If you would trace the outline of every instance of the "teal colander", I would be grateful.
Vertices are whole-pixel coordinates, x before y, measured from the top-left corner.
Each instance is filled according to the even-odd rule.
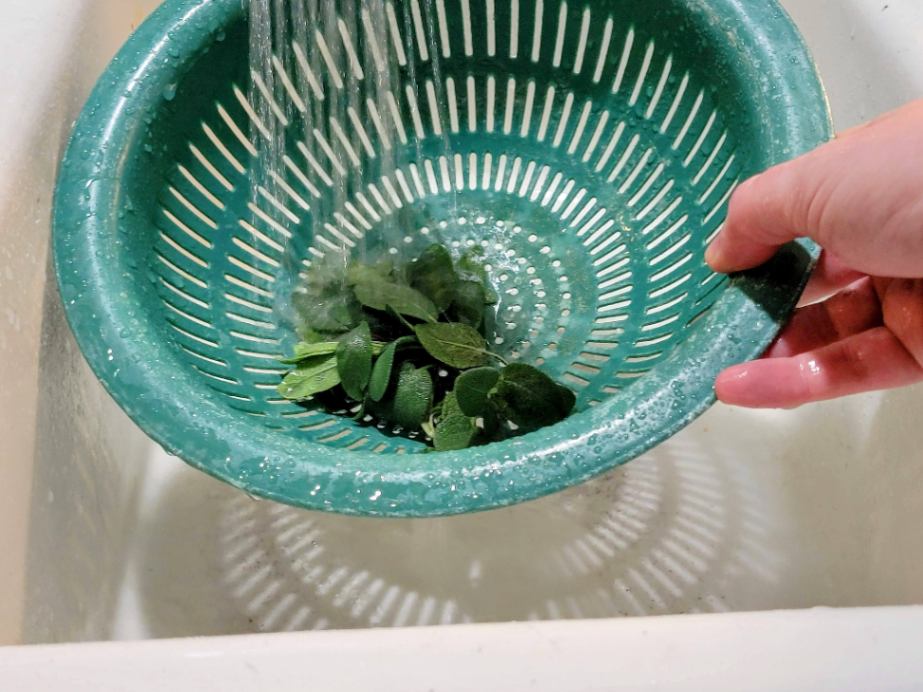
[[[377,0],[380,13],[371,17],[372,0],[336,3],[336,31],[322,34],[310,26],[272,62],[279,91],[258,88],[248,66],[248,16],[243,0],[168,0],[137,31],[105,72],[75,127],[57,182],[53,252],[67,316],[88,362],[119,404],[156,441],[194,466],[252,494],[303,507],[366,515],[421,516],[460,513],[511,504],[562,489],[626,462],[685,426],[713,402],[713,379],[723,367],[758,355],[776,334],[812,267],[817,248],[795,243],[757,272],[729,279],[708,270],[702,250],[720,228],[733,187],[748,176],[824,142],[831,132],[825,97],[806,48],[775,0],[532,0]],[[293,280],[336,249],[367,246],[392,253],[395,227],[410,249],[439,238],[454,248],[482,247],[499,301],[495,351],[535,364],[577,391],[579,411],[561,424],[508,441],[460,452],[425,454],[422,441],[282,400],[275,390],[283,368],[276,361],[296,340],[286,307]],[[367,99],[344,110],[345,94],[371,92],[361,55],[396,67],[383,99]],[[283,132],[285,153],[267,165],[264,139]]]

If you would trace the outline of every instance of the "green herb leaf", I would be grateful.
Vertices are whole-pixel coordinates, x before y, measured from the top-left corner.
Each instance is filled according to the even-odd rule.
[[[454,415],[442,419],[435,428],[433,439],[434,446],[437,451],[449,451],[466,449],[473,443],[478,431],[472,419],[463,415]]]
[[[338,372],[336,356],[318,356],[303,363],[296,369],[287,374],[278,388],[279,394],[287,399],[298,401],[304,400],[318,393],[329,390],[340,384],[340,376]]]
[[[347,331],[357,324],[360,316],[359,308],[352,296],[344,295],[340,295],[327,298],[316,298],[312,300],[306,297],[298,301],[296,309],[302,317],[309,328],[315,331],[337,334]]]
[[[498,297],[491,287],[488,275],[482,263],[483,250],[479,246],[475,246],[462,255],[457,264],[459,277],[465,280],[479,281],[485,290],[485,302],[491,305],[498,302]]]
[[[487,299],[484,287],[479,281],[463,280],[456,284],[454,301],[452,305],[457,321],[467,324],[476,329],[480,329],[484,320]]]
[[[463,413],[459,406],[454,392],[448,392],[441,403],[439,409],[439,413],[431,436],[436,451],[447,451],[464,449],[470,446],[479,432],[474,420]]]
[[[433,382],[430,374],[425,368],[416,368],[410,362],[405,362],[400,371],[394,397],[391,408],[392,412],[391,421],[396,424],[406,429],[411,430],[419,429],[422,423],[428,418],[433,402]]]
[[[479,438],[485,442],[493,441],[500,439],[497,434],[501,432],[500,420],[496,409],[491,403],[487,408],[482,415],[476,418],[476,422],[479,426]]]
[[[365,391],[368,385],[371,372],[373,351],[371,333],[367,322],[363,322],[343,337],[336,352],[337,368],[343,388],[349,397],[357,401],[362,401],[365,396]]]
[[[364,306],[381,311],[386,311],[389,307],[400,314],[429,322],[435,322],[439,311],[434,304],[424,295],[411,287],[399,284],[375,280],[358,283],[354,289],[356,297]]]
[[[368,392],[370,398],[376,402],[381,401],[389,387],[397,348],[397,342],[392,342],[386,346],[372,368]]]
[[[488,395],[497,383],[500,377],[500,371],[492,367],[481,367],[462,372],[455,381],[454,394],[461,412],[468,416],[475,417],[484,415],[490,405]]]
[[[437,408],[437,420],[457,415],[464,415],[458,404],[457,398],[454,391],[448,391],[445,395]]]
[[[442,420],[436,427],[432,437],[435,449],[439,451],[450,451],[466,449],[471,445],[478,432],[473,420],[465,416],[457,415]]]
[[[376,402],[381,401],[388,389],[392,378],[393,368],[397,351],[401,347],[416,341],[416,337],[408,336],[398,339],[386,345],[375,362],[371,374],[368,390],[369,397]]]
[[[500,378],[490,396],[491,400],[499,409],[502,415],[520,427],[534,429],[553,424],[565,418],[573,409],[575,399],[572,392],[564,393],[564,388],[547,375],[534,367],[520,363],[511,363],[501,371]]]
[[[354,296],[347,290],[343,277],[343,264],[332,261],[314,265],[308,275],[305,285],[298,288],[293,295],[293,306],[302,319],[306,331],[326,333],[343,333],[357,325],[361,317],[360,307]]]
[[[432,244],[419,257],[406,268],[411,287],[418,290],[430,299],[440,312],[444,312],[452,303],[455,296],[457,278],[450,252],[442,245]]]
[[[361,283],[366,283],[370,281],[382,281],[391,282],[394,269],[394,263],[387,258],[372,265],[361,264],[357,263],[350,265],[346,272],[346,280],[349,285],[354,286]]]
[[[292,356],[282,359],[279,362],[286,364],[295,364],[312,357],[322,355],[330,355],[335,354],[340,343],[337,341],[324,341],[320,342],[300,342],[295,346]]]
[[[487,352],[485,339],[471,326],[459,323],[437,323],[419,325],[414,329],[421,344],[432,357],[452,367],[462,369],[486,365],[491,355]]]

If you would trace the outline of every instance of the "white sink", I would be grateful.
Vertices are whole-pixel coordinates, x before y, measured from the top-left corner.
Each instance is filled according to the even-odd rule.
[[[923,455],[920,451],[923,389],[859,397],[791,412],[750,412],[717,406],[686,431],[639,460],[581,487],[528,504],[483,514],[436,520],[368,520],[310,513],[255,500],[192,470],[154,446],[111,402],[85,366],[64,322],[47,256],[51,194],[58,159],[72,121],[105,63],[155,0],[7,0],[0,34],[10,56],[0,66],[5,103],[0,112],[0,466],[4,479],[0,500],[0,642],[26,644],[465,623],[614,618],[654,615],[923,604]],[[923,4],[918,0],[786,0],[817,58],[839,128],[850,126],[923,93]],[[858,610],[849,618],[888,618]],[[918,611],[897,609],[894,618]],[[650,621],[637,619],[638,634]]]

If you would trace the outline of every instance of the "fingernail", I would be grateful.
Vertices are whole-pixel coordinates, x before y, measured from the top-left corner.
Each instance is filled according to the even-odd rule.
[[[718,265],[720,265],[721,255],[716,242],[712,242],[706,250],[704,258],[706,262],[710,267],[714,268]]]

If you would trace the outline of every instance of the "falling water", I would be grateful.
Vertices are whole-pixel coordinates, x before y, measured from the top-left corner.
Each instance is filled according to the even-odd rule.
[[[279,176],[291,177],[289,168],[296,165],[315,179],[312,161],[326,163],[328,150],[333,150],[340,164],[329,170],[311,199],[311,224],[331,223],[349,200],[349,182],[359,180],[366,166],[373,167],[379,177],[392,174],[397,168],[422,157],[421,143],[415,139],[403,146],[393,122],[388,94],[393,94],[400,101],[408,86],[419,99],[426,99],[425,81],[431,78],[438,101],[444,101],[434,2],[426,0],[422,3],[423,17],[427,26],[428,66],[423,76],[413,54],[414,43],[406,40],[407,65],[403,80],[386,29],[389,20],[383,0],[248,0],[250,8],[251,99],[259,121],[251,124],[252,139],[257,146],[259,161],[251,181],[254,199],[279,189]],[[353,122],[368,112],[368,101],[378,110],[387,140],[368,157]],[[387,247],[398,247],[407,230],[398,222],[380,229]],[[341,36],[366,36],[369,30],[378,32],[378,51],[369,42],[352,39],[356,55],[350,55]],[[405,3],[399,11],[405,37],[416,35],[410,8]],[[356,249],[343,242],[340,249],[364,255],[363,243],[354,238]],[[451,144],[443,127],[441,149],[451,161]],[[358,175],[349,170],[358,158]],[[292,85],[284,84],[283,73],[291,77]],[[373,123],[362,121],[363,126],[374,132]],[[329,68],[330,63],[339,66],[335,76]]]

